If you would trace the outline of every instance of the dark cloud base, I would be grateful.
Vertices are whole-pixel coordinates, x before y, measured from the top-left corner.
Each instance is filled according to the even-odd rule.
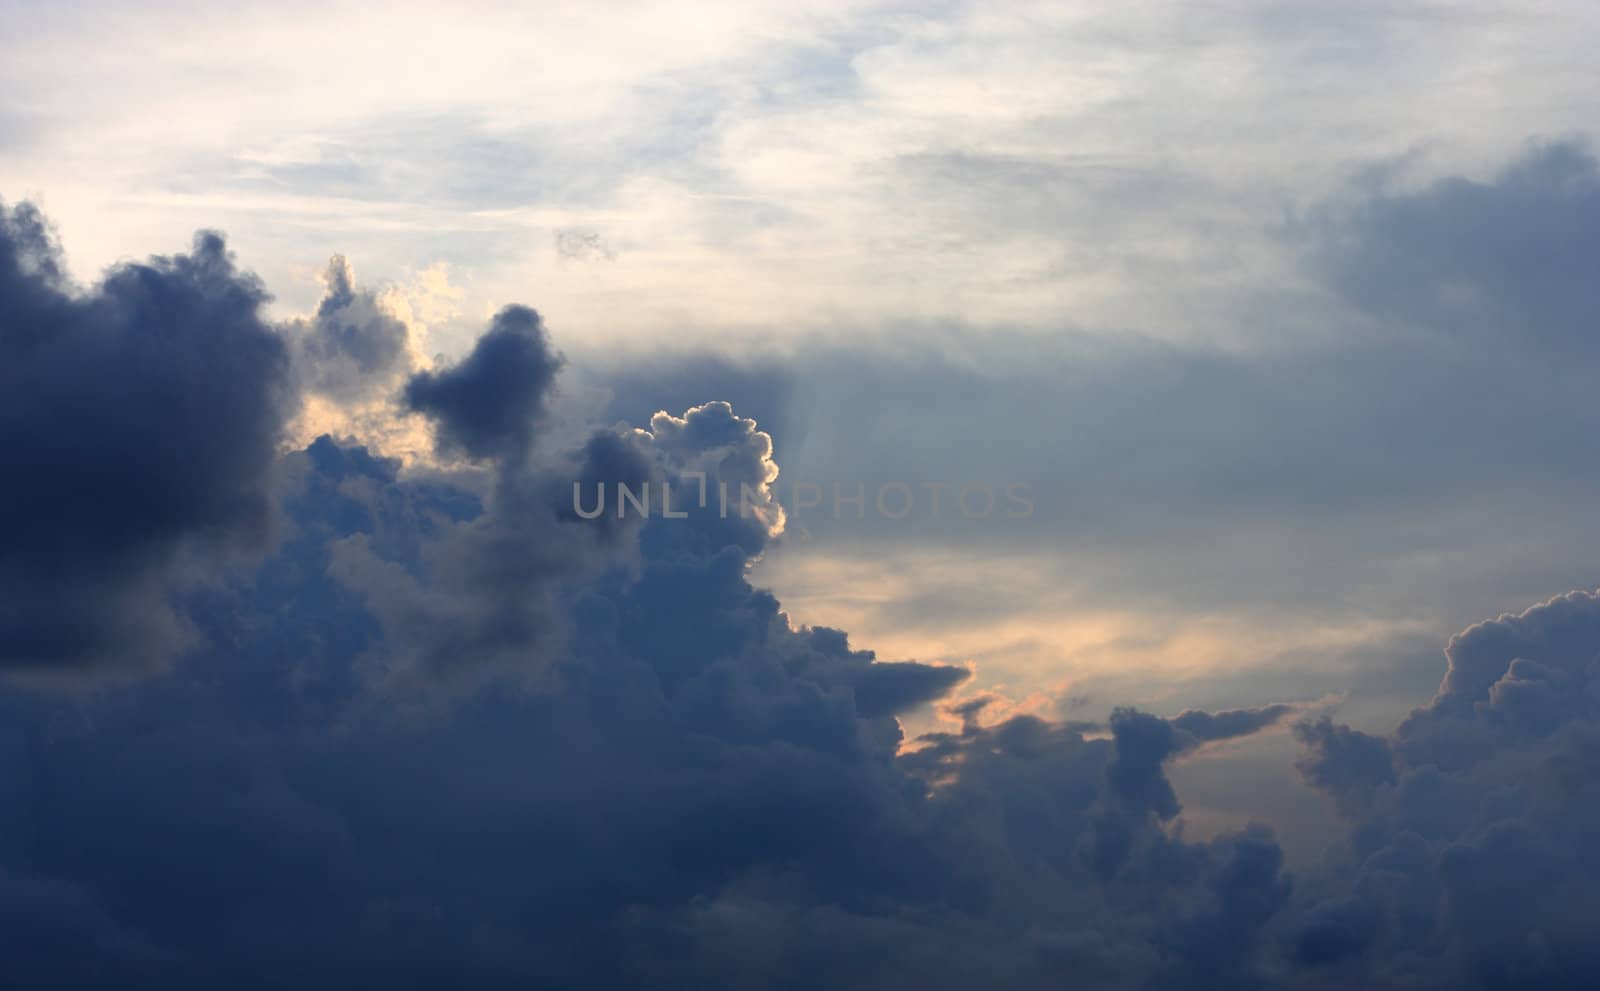
[[[718,401],[552,451],[541,432],[561,364],[535,311],[508,307],[459,365],[407,375],[401,331],[335,262],[326,303],[313,321],[285,328],[262,323],[263,288],[234,267],[219,235],[200,235],[191,254],[120,267],[87,291],[68,286],[42,218],[20,206],[0,222],[0,448],[9,484],[0,498],[0,665],[18,685],[0,692],[0,968],[8,987],[52,987],[1487,988],[1600,987],[1600,851],[1600,595],[1579,591],[1461,633],[1437,698],[1384,738],[1321,719],[1299,725],[1305,779],[1334,796],[1351,828],[1320,870],[1292,879],[1264,826],[1190,842],[1166,768],[1183,754],[1287,720],[1289,705],[1161,717],[1119,709],[1103,727],[1018,717],[985,726],[981,700],[950,705],[963,727],[906,744],[894,715],[947,697],[969,674],[963,668],[878,661],[834,629],[795,627],[746,569],[779,530],[776,516],[580,520],[570,509],[571,482],[669,485],[689,508],[698,478],[764,487],[775,475],[770,437]],[[468,463],[451,474],[404,471],[378,453],[324,436],[303,450],[278,453],[299,389],[362,396],[375,376],[433,424],[442,451]]]

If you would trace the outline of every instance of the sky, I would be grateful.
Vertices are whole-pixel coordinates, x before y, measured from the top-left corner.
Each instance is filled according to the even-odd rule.
[[[1593,133],[1600,10],[1587,3],[962,3],[311,5],[94,4],[10,2],[0,25],[0,811],[0,949],[35,986],[807,987],[1561,988],[1600,982],[1600,866],[1584,837],[1600,820],[1600,558],[1596,315],[1600,313],[1600,139]],[[650,513],[627,514],[618,486],[655,495]]]

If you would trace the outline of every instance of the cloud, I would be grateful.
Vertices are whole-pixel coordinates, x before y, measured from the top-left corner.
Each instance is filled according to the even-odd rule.
[[[342,255],[331,257],[324,275],[326,293],[311,320],[295,322],[290,328],[297,348],[296,362],[306,380],[305,388],[347,402],[373,390],[394,389],[398,375],[409,369],[406,325],[383,308],[374,292],[356,287],[352,266]]]
[[[16,980],[35,982],[40,986],[89,986],[111,969],[128,979],[143,983],[159,972],[162,959],[136,936],[120,929],[84,886],[65,882],[11,875],[0,869],[0,950],[5,953],[8,970]]]
[[[1578,591],[1468,629],[1451,640],[1447,678],[1432,703],[1413,712],[1386,740],[1323,720],[1299,728],[1312,753],[1300,766],[1311,782],[1337,797],[1352,829],[1344,858],[1299,927],[1298,961],[1331,980],[1361,975],[1363,983],[1380,986],[1579,987],[1600,978],[1600,965],[1587,934],[1600,904],[1593,894],[1600,868],[1585,837],[1600,821],[1600,807],[1593,799],[1600,769],[1597,746],[1600,592]]]
[[[1295,710],[1294,706],[1282,703],[1253,709],[1241,709],[1210,713],[1197,710],[1184,712],[1172,720],[1173,726],[1200,743],[1220,741],[1250,735],[1276,723]]]
[[[267,495],[282,428],[294,408],[287,347],[259,315],[267,293],[254,277],[237,270],[220,234],[200,233],[190,253],[117,266],[87,292],[75,291],[65,280],[58,250],[40,214],[25,204],[0,213],[0,423],[5,484],[0,490],[0,667],[44,677],[90,666],[124,671],[157,667],[192,640],[193,630],[173,601],[192,576],[214,570],[221,554],[263,543],[274,511]]]
[[[956,686],[970,677],[970,672],[960,668],[911,662],[899,662],[891,664],[875,664],[858,670],[851,682],[857,711],[869,718],[900,713],[945,696]]]
[[[1354,202],[1325,205],[1313,218],[1318,238],[1313,257],[1321,275],[1343,295],[1368,311],[1447,333],[1503,336],[1521,352],[1562,358],[1595,355],[1591,316],[1600,305],[1600,291],[1589,274],[1591,260],[1600,254],[1600,170],[1590,149],[1579,139],[1533,145],[1486,182],[1455,176],[1437,180],[1420,190],[1364,189]]]
[[[1579,677],[1598,656],[1593,644],[1600,636],[1600,616],[1595,607],[1595,595],[1584,591],[1574,591],[1516,615],[1507,615],[1475,625],[1452,638],[1445,652],[1450,665],[1432,708],[1457,713],[1493,702],[1494,688],[1518,673],[1515,664],[1508,670],[1506,662],[1510,658],[1526,658],[1564,673]]]
[[[734,543],[753,556],[785,529],[786,517],[778,498],[776,483],[780,470],[773,459],[773,440],[753,419],[737,415],[728,402],[716,401],[691,407],[679,417],[660,410],[650,418],[648,431],[638,436],[647,439],[654,456],[673,483],[675,512],[688,512],[688,524],[667,535],[677,540],[697,540],[709,551]]]
[[[38,404],[16,413],[67,412],[50,460],[25,430],[1,433],[7,462],[49,466],[9,504],[15,560],[56,566],[63,582],[36,600],[80,624],[106,623],[100,591],[115,551],[158,549],[145,569],[163,578],[188,546],[248,542],[272,513],[282,520],[277,541],[221,580],[193,582],[167,613],[193,628],[189,653],[167,673],[78,696],[0,689],[0,911],[32,919],[21,958],[33,986],[446,984],[464,987],[725,986],[1218,988],[1583,986],[1594,974],[1596,779],[1600,593],[1575,592],[1455,637],[1438,697],[1382,738],[1321,719],[1298,727],[1307,779],[1336,796],[1350,832],[1326,863],[1292,878],[1273,833],[1259,823],[1191,840],[1169,768],[1206,744],[1261,733],[1301,707],[1282,703],[1158,714],[1118,707],[1103,726],[1020,715],[981,724],[983,697],[951,699],[970,667],[880,659],[837,629],[796,624],[750,576],[753,563],[786,538],[772,437],[725,401],[576,433],[546,429],[560,362],[534,310],[502,309],[461,363],[411,377],[405,395],[466,465],[409,464],[332,436],[279,454],[294,374],[284,338],[256,318],[262,289],[235,271],[218,238],[203,235],[193,254],[120,269],[87,296],[66,291],[36,214],[21,210],[8,224],[6,344],[35,367],[99,384],[100,405],[78,412],[48,375],[17,381]],[[103,539],[91,554],[55,544],[45,511],[89,505],[67,485],[110,464],[118,502],[84,518]],[[572,505],[572,486],[667,486],[685,514],[584,517]],[[189,461],[183,501],[151,507],[142,496],[176,484],[118,466],[177,470],[162,454],[174,429],[215,458]],[[737,520],[696,499],[702,471],[708,492],[749,487],[763,515]],[[907,739],[900,718],[943,699],[962,726]],[[117,660],[126,629],[117,641],[74,659],[81,669]],[[139,364],[146,336],[167,364]],[[184,420],[202,402],[225,415]]]
[[[762,953],[760,928],[732,920],[796,920],[777,934],[811,964],[801,971],[860,985],[870,955],[903,961],[903,977],[973,976],[972,961],[1010,959],[1003,982],[1026,987],[1062,966],[1206,976],[1221,984],[1253,968],[1261,915],[1288,892],[1274,844],[1260,830],[1196,845],[1168,833],[1177,808],[1161,766],[1187,745],[1265,726],[1272,714],[1120,715],[1109,740],[1026,716],[906,744],[896,716],[943,697],[971,675],[967,668],[880,660],[836,630],[795,626],[747,572],[782,529],[781,515],[738,521],[687,498],[700,484],[750,488],[763,512],[774,509],[772,439],[722,401],[652,416],[646,429],[600,428],[570,449],[537,431],[558,363],[533,310],[505,309],[461,364],[412,379],[408,397],[474,465],[450,471],[411,466],[327,437],[265,464],[255,482],[278,498],[282,538],[246,575],[198,588],[185,605],[200,636],[171,673],[83,698],[4,692],[7,808],[1,851],[7,897],[61,900],[52,933],[89,935],[28,958],[41,987],[107,977],[197,985],[242,979],[335,987],[352,979],[675,986],[688,976],[780,980],[783,957]],[[132,271],[182,315],[200,286],[240,305],[236,335],[275,357],[262,389],[289,380],[286,345],[252,318],[260,289],[234,276],[218,241],[203,240],[196,256]],[[570,482],[671,485],[688,515],[587,521],[570,510]],[[195,357],[211,373],[173,381],[172,405],[214,392],[237,352],[210,346]],[[252,417],[222,417],[240,444],[273,437]],[[63,591],[55,605],[78,616],[96,606]],[[860,930],[852,954],[827,941],[845,930]],[[44,314],[76,303],[42,292]],[[139,408],[111,407],[107,422],[127,422]],[[159,452],[159,437],[120,436]]]
[[[574,374],[613,393],[600,416],[641,422],[653,412],[724,396],[772,436],[789,537],[766,556],[758,573],[797,611],[907,655],[936,660],[979,659],[978,688],[1037,683],[1070,669],[1080,690],[1104,700],[1156,705],[1173,678],[1188,692],[1216,683],[1203,705],[1228,708],[1355,690],[1352,706],[1379,708],[1363,730],[1392,721],[1433,685],[1437,644],[1470,621],[1592,580],[1600,535],[1587,521],[1600,489],[1595,459],[1576,457],[1600,428],[1574,332],[1587,256],[1564,218],[1585,215],[1597,174],[1579,141],[1530,146],[1473,179],[1359,181],[1311,201],[1306,222],[1277,225],[1295,292],[1237,311],[1231,319],[1249,340],[1159,340],[1130,328],[1095,331],[1073,310],[1045,328],[1001,325],[988,319],[901,322],[849,341],[794,331],[709,352],[669,335],[627,352],[573,344]],[[1559,291],[1493,287],[1492,260],[1474,264],[1475,278],[1506,301],[1454,322],[1432,308],[1441,274],[1393,281],[1387,302],[1364,294],[1329,259],[1379,274],[1409,265],[1442,272],[1460,263],[1446,234],[1407,240],[1411,212],[1437,227],[1464,210],[1487,233],[1469,251],[1494,253],[1505,229]],[[1026,519],[966,519],[947,498],[936,516],[922,485],[1027,483],[1036,509]],[[910,519],[889,519],[873,511],[871,492],[908,483],[920,499]],[[868,492],[865,516],[830,510],[832,483]],[[807,484],[822,487],[821,506],[800,507]],[[1438,187],[1472,189],[1459,204]]]
[[[1345,808],[1366,809],[1378,787],[1395,784],[1393,757],[1387,740],[1333,723],[1329,716],[1316,720],[1303,722],[1295,726],[1295,735],[1309,751],[1296,765],[1308,782],[1332,796]]]
[[[403,397],[410,408],[435,420],[441,452],[457,452],[473,458],[516,456],[531,447],[534,428],[544,414],[549,391],[564,360],[551,349],[539,313],[524,306],[508,306],[495,315],[489,331],[479,338],[471,353],[458,364],[438,371],[418,371],[406,384]]]
[[[597,231],[574,228],[566,228],[556,231],[554,237],[555,251],[559,258],[578,261],[615,261],[616,255]]]

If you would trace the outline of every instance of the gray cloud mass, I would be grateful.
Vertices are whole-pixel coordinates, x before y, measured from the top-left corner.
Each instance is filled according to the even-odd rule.
[[[1386,733],[1358,731],[1321,712],[1295,723],[1303,778],[1335,800],[1344,834],[1322,862],[1291,872],[1272,830],[1258,823],[1192,838],[1172,765],[1274,729],[1306,705],[1244,703],[1164,717],[1120,706],[1103,722],[991,714],[993,696],[958,696],[970,669],[924,660],[881,660],[840,630],[795,623],[749,569],[786,538],[776,511],[780,462],[846,430],[904,440],[877,471],[905,470],[933,450],[977,451],[965,465],[1004,465],[1010,442],[917,405],[930,387],[958,407],[1019,410],[1039,480],[1072,468],[1090,520],[1134,522],[1174,483],[1200,519],[1325,512],[1367,497],[1421,505],[1470,475],[1519,468],[1531,480],[1585,486],[1590,466],[1567,463],[1587,420],[1557,420],[1578,393],[1549,388],[1507,407],[1475,400],[1431,409],[1452,384],[1487,385],[1502,351],[1446,367],[1429,359],[1442,323],[1418,286],[1461,283],[1540,328],[1496,340],[1568,362],[1589,360],[1577,317],[1589,293],[1567,264],[1506,272],[1487,243],[1453,254],[1457,221],[1523,231],[1563,259],[1585,250],[1594,162],[1546,148],[1486,186],[1447,183],[1342,214],[1336,248],[1309,253],[1337,289],[1420,332],[1381,346],[1252,359],[1138,343],[1039,368],[1008,395],[958,361],[803,359],[766,398],[816,389],[840,401],[839,420],[753,419],[718,386],[729,366],[686,358],[660,380],[676,414],[625,388],[610,412],[635,423],[558,432],[552,402],[565,364],[535,310],[504,307],[460,362],[415,372],[401,358],[402,329],[336,260],[316,316],[278,327],[260,319],[265,290],[207,233],[184,255],[119,266],[87,290],[69,285],[43,218],[24,204],[0,222],[0,537],[0,734],[0,960],[18,987],[560,987],[1406,989],[1582,988],[1600,983],[1593,924],[1600,918],[1600,592],[1577,590],[1459,633],[1436,696]],[[299,392],[399,397],[461,464],[411,467],[338,437],[280,450]],[[570,503],[573,485],[668,485],[687,516],[583,519]],[[761,492],[762,519],[728,519],[689,498],[698,474]],[[1550,423],[1550,431],[1489,468],[1458,455],[1518,422]],[[935,702],[957,721],[908,739],[900,718]],[[868,470],[866,446],[840,445],[846,469]],[[1380,277],[1392,252],[1411,267],[1403,285]],[[1370,448],[1380,422],[1399,446],[1380,458]],[[1370,387],[1361,405],[1337,402],[1352,381]],[[1358,491],[1365,468],[1382,493]]]

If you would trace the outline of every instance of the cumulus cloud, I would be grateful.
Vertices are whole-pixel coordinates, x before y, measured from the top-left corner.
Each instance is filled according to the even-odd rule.
[[[394,389],[399,375],[409,369],[408,328],[383,306],[374,291],[356,286],[353,267],[342,255],[332,256],[323,276],[326,293],[312,318],[294,322],[291,329],[297,350],[295,355],[307,389],[346,402],[360,398],[368,392]]]
[[[247,581],[208,584],[191,601],[195,651],[175,672],[88,700],[5,694],[7,804],[30,812],[6,820],[3,852],[8,900],[56,901],[77,920],[76,951],[29,957],[43,986],[104,977],[204,984],[243,978],[334,986],[350,979],[674,985],[688,977],[780,979],[758,940],[776,937],[813,963],[807,972],[859,986],[868,976],[827,939],[859,926],[858,951],[903,961],[895,979],[938,975],[958,949],[975,961],[1017,956],[1007,982],[1026,987],[1053,967],[1235,975],[1252,967],[1256,910],[1287,891],[1274,844],[1260,832],[1195,846],[1166,830],[1176,810],[1160,766],[1195,741],[1249,731],[1266,717],[1186,713],[1179,724],[1128,712],[1107,740],[1027,717],[907,744],[895,716],[944,696],[971,675],[967,668],[880,660],[833,629],[796,627],[746,572],[782,526],[771,437],[722,401],[653,416],[645,428],[603,427],[569,450],[538,432],[559,362],[533,310],[505,309],[460,365],[411,377],[405,399],[434,422],[442,445],[475,461],[462,473],[411,467],[325,436],[273,464],[276,418],[220,417],[260,492],[280,492],[283,538]],[[285,342],[253,318],[262,295],[207,237],[194,255],[114,274],[105,293],[136,279],[174,307],[161,332],[185,331],[184,307],[209,303],[208,332],[235,334],[231,349],[202,348],[157,421],[224,387],[258,398],[289,379]],[[571,482],[671,486],[686,514],[588,520],[571,511]],[[48,286],[53,255],[15,253],[16,285],[39,300],[13,334],[43,336],[42,316],[85,305]],[[1196,934],[1219,909],[1250,916],[1170,964],[1155,947],[1166,932]],[[1105,912],[1151,883],[1175,895],[1174,909]],[[225,378],[248,345],[272,359],[261,382]],[[723,516],[715,495],[725,486],[756,501],[753,514]],[[190,501],[197,518],[180,521],[207,535],[219,522],[209,501]],[[61,587],[51,604],[79,616],[101,607]],[[156,436],[117,435],[142,453],[162,450]],[[350,309],[336,270],[328,310]],[[106,420],[125,423],[141,410],[116,406]],[[96,809],[123,808],[114,831]],[[416,704],[430,719],[395,722]],[[109,322],[129,336],[146,324]]]
[[[1600,776],[1600,724],[1600,592],[1577,591],[1470,628],[1450,640],[1448,673],[1434,701],[1411,714],[1386,740],[1323,720],[1299,728],[1311,751],[1301,766],[1310,781],[1337,797],[1352,826],[1349,850],[1302,923],[1297,939],[1297,959],[1330,981],[1360,976],[1366,986],[1476,987],[1583,987],[1600,980],[1600,961],[1591,944],[1600,866],[1586,837],[1600,821],[1600,807],[1593,799]]]
[[[267,535],[273,509],[266,495],[283,426],[294,407],[287,348],[259,314],[267,292],[253,276],[237,270],[220,234],[198,233],[190,253],[117,266],[85,292],[68,285],[50,229],[34,209],[25,203],[0,214],[0,460],[0,667],[46,676],[86,666],[129,670],[161,664],[191,639],[193,630],[173,601],[193,571],[206,569],[221,552],[259,544]]]
[[[698,541],[702,547],[713,549],[733,543],[752,555],[760,552],[768,540],[784,532],[786,518],[774,484],[779,474],[770,434],[758,428],[756,420],[737,415],[728,402],[716,401],[692,407],[678,417],[660,410],[651,417],[648,431],[643,434],[674,491],[674,505],[689,513],[690,524],[672,535]]]
[[[8,494],[3,574],[35,608],[1,617],[24,634],[37,616],[103,632],[46,661],[81,668],[116,661],[132,637],[103,591],[169,578],[191,550],[249,540],[272,512],[282,517],[279,541],[230,580],[191,583],[182,604],[193,650],[170,673],[82,697],[0,690],[0,915],[30,922],[0,929],[0,947],[34,986],[607,986],[1252,988],[1585,986],[1593,977],[1595,770],[1600,767],[1600,593],[1579,592],[1466,631],[1451,642],[1439,696],[1383,738],[1321,720],[1299,726],[1307,779],[1336,795],[1351,830],[1325,866],[1292,878],[1273,834],[1259,824],[1192,840],[1169,771],[1174,759],[1275,726],[1298,707],[1281,704],[1162,715],[1121,708],[1103,726],[1018,715],[982,725],[983,697],[949,703],[962,727],[907,739],[899,717],[946,698],[972,675],[968,667],[880,659],[839,630],[796,624],[750,577],[751,564],[784,534],[772,437],[727,402],[711,401],[570,437],[544,429],[561,361],[534,310],[507,307],[459,364],[410,376],[403,397],[467,465],[412,465],[331,436],[280,456],[276,445],[292,393],[289,343],[255,316],[264,294],[207,234],[190,255],[118,269],[88,295],[69,291],[35,212],[8,215],[4,342],[35,375],[6,381],[1,455],[36,471]],[[572,504],[573,486],[667,486],[683,513],[585,518]],[[724,518],[715,496],[749,487],[761,513]],[[49,409],[79,431],[26,432]],[[41,567],[56,585],[21,585]],[[72,486],[117,498],[100,507]]]
[[[551,347],[539,314],[526,306],[508,306],[495,315],[490,329],[477,341],[472,352],[457,365],[436,371],[420,371],[407,382],[403,397],[410,408],[433,419],[441,451],[480,458],[523,454],[532,444],[534,428],[547,409],[548,393],[564,360]]]
[[[1330,717],[1302,722],[1295,726],[1295,734],[1308,751],[1297,763],[1297,768],[1311,784],[1332,796],[1345,808],[1366,809],[1379,786],[1394,784],[1393,756],[1388,743],[1384,738],[1356,731],[1347,726],[1334,723]]]

